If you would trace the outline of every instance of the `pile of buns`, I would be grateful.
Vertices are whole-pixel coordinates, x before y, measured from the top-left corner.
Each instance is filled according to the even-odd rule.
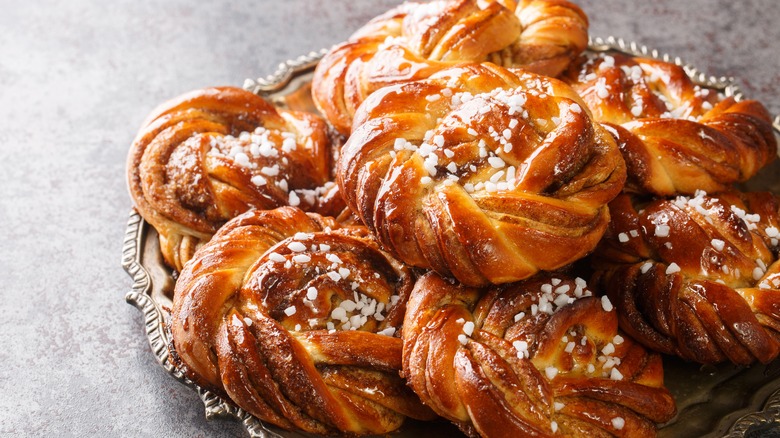
[[[163,104],[144,122],[127,159],[129,187],[138,211],[159,233],[162,255],[177,277],[170,323],[173,355],[189,378],[263,420],[285,429],[325,435],[387,434],[400,428],[406,419],[451,421],[469,436],[650,436],[676,413],[674,400],[663,384],[662,353],[701,363],[768,363],[780,354],[780,199],[771,193],[742,193],[733,184],[748,180],[778,155],[769,112],[756,100],[739,101],[692,82],[680,65],[622,54],[586,52],[588,19],[576,5],[564,0],[441,0],[428,3],[406,3],[374,19],[325,55],[316,68],[311,93],[320,114],[282,109],[247,91],[226,87],[197,90]]]

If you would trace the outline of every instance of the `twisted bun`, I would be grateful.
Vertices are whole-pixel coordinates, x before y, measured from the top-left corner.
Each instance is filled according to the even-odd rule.
[[[571,70],[565,78],[580,95],[591,110],[596,121],[603,123],[616,139],[624,156],[630,177],[627,186],[628,190],[664,196],[680,194],[692,195],[698,190],[713,192],[724,190],[732,183],[746,181],[777,156],[777,142],[773,133],[771,116],[762,104],[753,100],[737,101],[732,97],[723,97],[713,90],[694,84],[681,66],[668,62],[613,53],[590,58],[583,57],[579,65]]]
[[[197,248],[210,238],[226,221],[251,208],[273,208],[288,204],[305,205],[306,201],[315,202],[314,191],[329,180],[331,164],[330,145],[327,126],[322,119],[312,114],[281,110],[248,91],[231,87],[216,87],[193,91],[164,103],[149,116],[131,146],[127,164],[129,190],[139,212],[159,233],[162,253],[166,262],[176,270],[181,270]],[[313,196],[295,193],[299,189],[308,192]]]
[[[430,272],[418,281],[409,300],[403,328],[404,342],[404,373],[410,385],[427,405],[456,424],[469,436],[654,436],[656,422],[668,421],[675,413],[674,401],[663,385],[663,373],[660,356],[648,352],[638,344],[619,335],[617,317],[609,302],[593,296],[582,281],[542,274],[526,281],[481,290],[460,286]]]
[[[780,220],[780,201],[772,194],[725,192],[711,197],[701,192],[694,197],[681,196],[671,200],[654,200],[646,204],[623,194],[609,205],[613,218],[610,228],[595,254],[596,279],[618,308],[623,330],[651,349],[701,363],[731,362],[744,365],[759,361],[765,364],[776,357],[780,351],[780,265],[777,261]]]
[[[176,284],[171,323],[175,352],[185,365],[189,377],[201,385],[228,396],[231,400],[260,419],[288,429],[321,434],[345,433],[362,434],[383,434],[399,428],[406,416],[428,420],[432,415],[406,387],[398,375],[401,365],[402,343],[396,332],[402,321],[406,302],[414,281],[410,270],[382,252],[363,227],[340,227],[334,220],[287,206],[268,211],[250,211],[226,223],[186,266]]]
[[[529,277],[539,270],[552,270],[584,256],[594,248],[610,221],[606,204],[622,189],[626,169],[612,137],[593,121],[575,93],[561,81],[486,63],[472,64],[441,71],[428,79],[387,87],[371,95],[356,116],[355,131],[344,146],[337,168],[337,181],[348,205],[389,250],[408,264],[451,275],[467,285],[510,282]]]
[[[567,1],[556,0],[490,1],[481,3],[476,0],[455,0],[426,3],[406,3],[372,20],[343,43],[330,50],[319,63],[315,72],[312,91],[315,103],[327,120],[343,134],[349,135],[355,110],[367,96],[381,87],[406,81],[423,79],[440,70],[460,63],[489,61],[507,67],[522,67],[530,71],[551,76],[559,75],[587,45],[587,17],[577,6]]]

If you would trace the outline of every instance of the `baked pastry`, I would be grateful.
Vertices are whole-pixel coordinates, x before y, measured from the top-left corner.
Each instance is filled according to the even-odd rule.
[[[186,367],[187,376],[200,385],[226,395],[236,404],[262,420],[287,429],[322,434],[383,434],[399,428],[406,416],[428,420],[432,415],[400,379],[402,343],[397,331],[403,319],[405,304],[415,279],[409,269],[382,252],[363,226],[340,228],[336,221],[289,206],[267,211],[252,210],[226,223],[184,268],[176,284],[170,325],[176,354]]]
[[[653,436],[657,423],[671,420],[676,410],[672,395],[664,388],[661,358],[618,332],[617,316],[608,299],[593,296],[583,280],[543,273],[523,282],[480,289],[464,287],[430,272],[418,280],[409,300],[403,327],[404,347],[403,363],[405,376],[422,401],[442,416],[451,420],[470,436],[499,437],[553,436]]]
[[[342,134],[349,135],[353,115],[359,105],[370,93],[383,86],[410,80],[424,79],[437,71],[458,63],[488,61],[507,67],[522,67],[530,71],[550,76],[557,76],[586,48],[588,40],[588,19],[577,5],[564,0],[479,1],[475,0],[447,0],[428,3],[406,3],[372,20],[356,32],[345,42],[332,48],[319,63],[315,72],[312,91],[315,103],[327,120]]]
[[[625,178],[625,166],[613,138],[599,125],[594,123],[578,97],[569,87],[557,80],[519,70],[505,69],[489,63],[467,64],[434,74],[428,79],[385,87],[368,97],[356,115],[354,132],[342,149],[337,166],[337,180],[347,204],[388,250],[408,264],[453,276],[468,286],[511,282],[527,278],[538,271],[556,269],[588,254],[595,247],[609,223],[607,203],[621,191]]]
[[[780,353],[780,266],[778,262],[780,218],[780,199],[769,193],[726,192],[711,196],[700,192],[693,196],[644,201],[622,194],[610,204],[612,219],[609,230],[594,256],[595,278],[617,308],[623,330],[651,349],[699,363],[731,362],[745,366],[756,361],[767,363]]]
[[[159,232],[161,251],[167,264],[179,272],[199,246],[210,238],[223,223],[250,208],[274,208],[279,206],[316,204],[317,189],[330,180],[331,162],[331,143],[326,123],[319,117],[309,113],[288,111],[277,108],[260,97],[242,89],[230,87],[216,87],[196,90],[168,101],[153,111],[143,125],[130,149],[127,166],[129,191],[139,213]]]
[[[629,177],[626,188],[631,191],[666,196],[681,194],[692,195],[699,189],[710,193],[723,190],[736,182],[746,181],[777,156],[777,143],[772,128],[772,118],[764,106],[756,100],[735,101],[734,97],[725,97],[714,90],[694,84],[682,67],[673,63],[615,53],[602,53],[585,56],[563,77],[581,96],[592,112],[595,120],[603,123],[615,137],[625,158]]]

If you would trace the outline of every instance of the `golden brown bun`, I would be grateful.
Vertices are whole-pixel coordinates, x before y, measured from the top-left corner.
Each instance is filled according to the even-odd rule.
[[[580,8],[568,1],[558,0],[502,1],[452,0],[427,3],[406,3],[372,20],[350,37],[348,41],[332,48],[320,62],[315,72],[312,90],[315,103],[327,120],[342,134],[348,135],[352,126],[352,118],[358,106],[370,93],[386,85],[425,78],[437,71],[459,63],[489,61],[507,67],[522,67],[530,71],[551,76],[560,74],[587,45],[587,18]]]
[[[180,270],[198,247],[210,238],[224,222],[251,208],[272,208],[297,202],[304,208],[307,196],[297,194],[294,190],[314,191],[329,180],[331,161],[330,142],[326,123],[316,115],[278,109],[258,96],[242,89],[230,87],[216,87],[197,90],[173,99],[161,105],[149,116],[131,146],[127,166],[129,190],[139,212],[159,233],[162,253],[166,262],[176,270]]]
[[[654,350],[702,363],[730,362],[745,365],[758,361],[766,363],[777,357],[780,347],[780,264],[778,260],[778,230],[780,226],[780,200],[772,194],[727,192],[710,197],[700,193],[695,196],[642,203],[622,194],[609,205],[613,219],[604,240],[595,254],[596,279],[617,308],[621,319],[621,327],[636,339]]]
[[[721,191],[734,182],[746,181],[777,156],[777,142],[773,133],[771,116],[762,104],[753,100],[736,102],[734,98],[719,96],[716,91],[695,85],[680,66],[668,62],[614,53],[588,58],[583,57],[564,77],[582,97],[591,110],[596,121],[604,123],[618,142],[627,164],[629,178],[627,190],[665,196],[680,194],[694,194],[697,189],[712,192]]]
[[[176,283],[171,328],[176,354],[186,366],[187,375],[200,385],[229,396],[232,401],[260,419],[287,429],[318,433],[384,434],[398,428],[406,416],[424,419],[433,417],[400,378],[402,343],[394,328],[399,328],[414,279],[409,269],[383,253],[364,227],[339,228],[337,221],[291,207],[266,211],[252,210],[228,222],[187,264]]]
[[[356,129],[343,148],[337,167],[337,180],[347,204],[386,247],[405,263],[450,275],[467,285],[511,282],[529,277],[539,270],[553,270],[581,258],[595,248],[609,221],[607,203],[621,191],[625,178],[625,166],[613,138],[599,125],[593,123],[577,95],[566,85],[554,79],[484,63],[468,64],[439,72],[428,79],[387,87],[371,95],[356,115]]]
[[[460,286],[430,272],[418,280],[408,303],[403,329],[404,344],[403,363],[405,376],[422,401],[442,416],[451,420],[470,436],[499,437],[554,436],[654,436],[655,423],[669,421],[676,411],[673,397],[663,386],[663,370],[660,356],[649,352],[629,338],[619,336],[617,316],[607,301],[591,295],[581,279],[574,280],[545,273],[525,281],[481,290]]]

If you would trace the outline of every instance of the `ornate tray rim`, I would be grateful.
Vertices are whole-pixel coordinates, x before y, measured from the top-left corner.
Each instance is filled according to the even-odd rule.
[[[186,377],[172,362],[168,348],[170,337],[165,324],[165,309],[152,298],[152,276],[141,263],[144,241],[149,226],[134,208],[128,218],[122,252],[122,266],[133,281],[132,289],[125,296],[126,301],[143,313],[146,336],[157,361],[164,370],[178,381],[196,391],[204,404],[206,419],[229,418],[240,421],[251,438],[285,438],[268,428],[258,419],[246,411],[233,405],[215,394],[200,387]],[[617,51],[636,56],[648,57],[674,63],[682,67],[694,82],[720,91],[740,101],[744,96],[733,78],[709,76],[677,57],[619,38],[611,36],[606,38],[590,37],[589,50],[596,52]],[[275,72],[263,78],[249,79],[244,80],[243,88],[256,94],[266,97],[282,92],[294,79],[312,70],[328,50],[324,48],[281,63]],[[780,388],[776,388],[764,401],[760,410],[741,416],[733,423],[724,437],[731,438],[743,437],[747,431],[753,428],[780,422]],[[780,114],[772,121],[776,134],[780,135]],[[288,436],[304,436],[291,431]]]

